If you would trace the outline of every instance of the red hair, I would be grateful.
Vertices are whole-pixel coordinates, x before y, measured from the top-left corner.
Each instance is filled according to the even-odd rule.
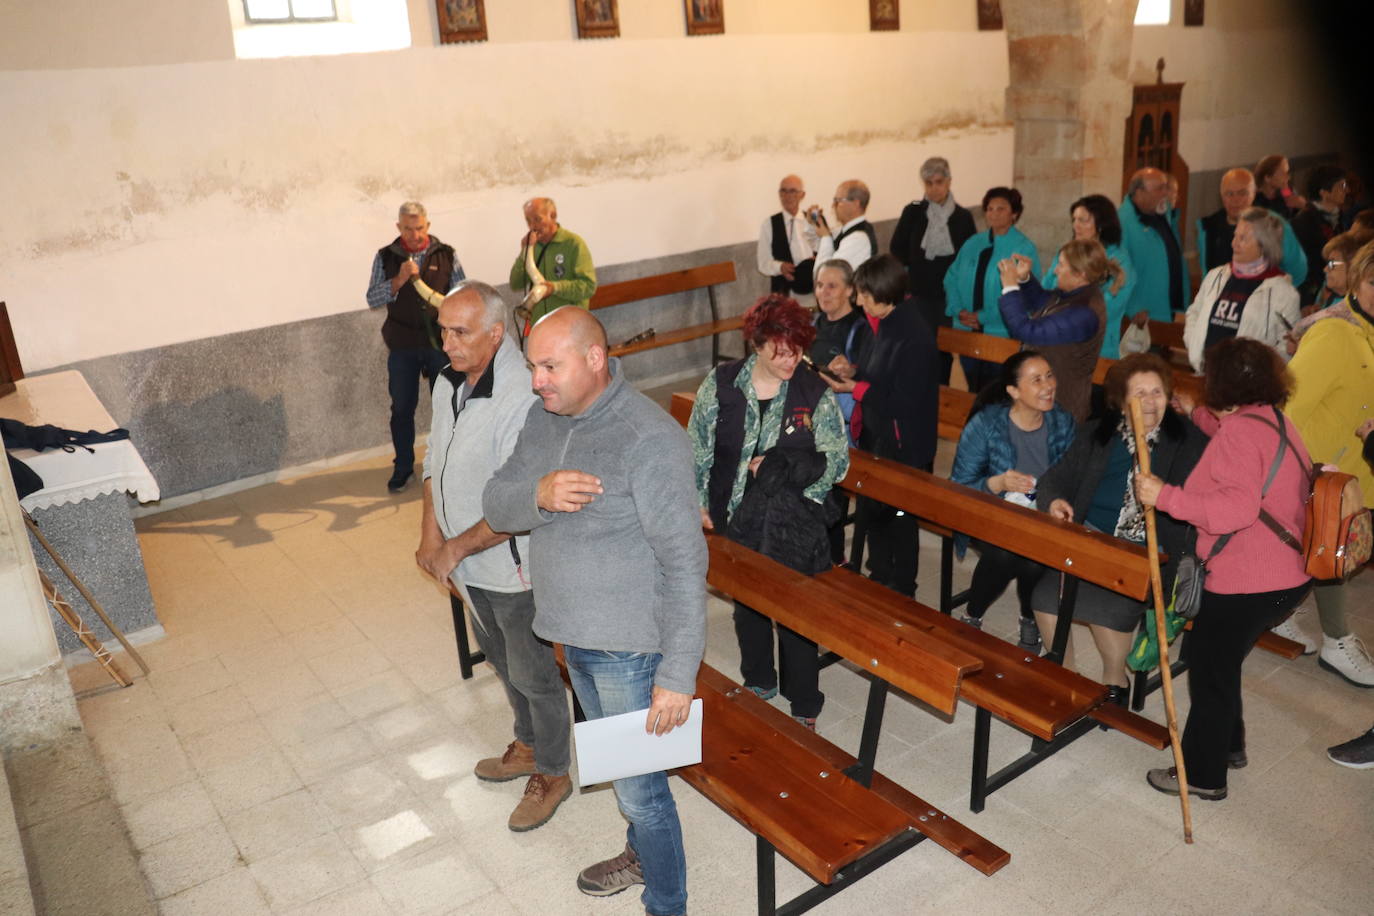
[[[804,353],[815,340],[816,332],[810,313],[795,300],[778,293],[772,293],[757,300],[745,313],[743,330],[745,337],[753,343],[756,349],[762,347],[765,342],[772,340],[775,344],[784,346],[790,351]]]

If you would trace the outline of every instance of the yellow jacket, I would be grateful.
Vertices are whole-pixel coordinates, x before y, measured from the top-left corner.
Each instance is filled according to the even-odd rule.
[[[1362,456],[1363,444],[1354,430],[1367,419],[1374,417],[1374,325],[1357,313],[1353,323],[1340,318],[1329,318],[1318,321],[1303,335],[1298,350],[1288,365],[1296,380],[1295,390],[1284,410],[1297,426],[1314,461],[1337,464],[1342,471],[1355,475],[1359,479],[1366,506],[1374,507],[1374,472]]]

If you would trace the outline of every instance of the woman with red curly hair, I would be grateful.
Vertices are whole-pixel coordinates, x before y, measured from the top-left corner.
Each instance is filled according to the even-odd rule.
[[[816,336],[810,313],[792,299],[776,293],[759,299],[745,314],[744,332],[754,351],[750,356],[718,366],[700,385],[687,430],[693,446],[703,525],[804,573],[813,574],[830,567],[824,505],[832,487],[848,470],[848,450],[843,418],[837,400],[824,381],[800,361]],[[792,716],[812,729],[825,699],[818,686],[819,670],[816,644],[780,625],[778,631],[782,694],[790,701]],[[772,620],[736,601],[734,616],[745,686],[766,700],[777,695],[780,681],[774,663]]]

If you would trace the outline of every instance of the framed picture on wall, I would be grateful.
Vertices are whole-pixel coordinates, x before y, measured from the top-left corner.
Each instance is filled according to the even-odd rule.
[[[687,35],[724,34],[723,11],[723,0],[685,0]]]
[[[899,0],[869,0],[870,12],[870,31],[899,30]]]
[[[1000,0],[977,0],[977,21],[979,30],[1002,30],[1004,26],[1000,4]]]
[[[1185,0],[1184,7],[1184,26],[1189,27],[1200,27],[1204,25],[1205,0]]]
[[[488,36],[484,5],[484,0],[436,0],[440,39],[441,43],[461,43],[487,40]]]
[[[619,36],[618,8],[616,0],[574,0],[579,38],[610,38]]]

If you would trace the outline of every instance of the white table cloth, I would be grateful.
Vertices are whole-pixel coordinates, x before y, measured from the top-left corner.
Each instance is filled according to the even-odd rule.
[[[9,453],[32,468],[44,481],[44,488],[21,501],[23,508],[32,511],[79,502],[109,493],[130,492],[143,504],[161,498],[156,480],[131,441],[123,441],[99,443],[70,452],[60,449],[50,449],[39,452],[22,448],[8,449]],[[80,373],[76,369],[18,380],[16,391],[0,398],[0,417],[14,419],[32,426],[50,424],[70,430],[108,432],[118,427]]]

